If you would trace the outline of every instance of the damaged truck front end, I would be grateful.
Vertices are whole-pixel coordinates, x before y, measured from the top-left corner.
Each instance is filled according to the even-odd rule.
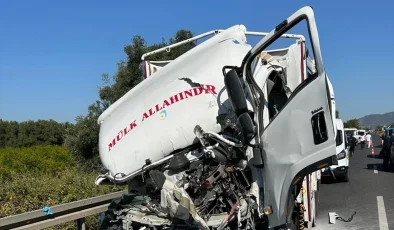
[[[227,29],[210,32],[171,46],[175,46],[213,34],[211,38],[174,60],[157,63],[146,61],[147,54],[143,56],[143,81],[107,109],[99,118],[100,130],[100,157],[108,172],[97,177],[96,184],[115,183],[127,183],[130,193],[112,202],[100,226],[105,229],[299,229],[299,218],[297,199],[304,176],[335,163],[335,137],[333,91],[325,72],[320,51],[318,36],[312,8],[304,6],[269,33],[248,32],[242,24]],[[313,70],[307,68],[307,55],[304,37],[285,33],[303,20],[307,22],[314,58]],[[270,51],[266,48],[280,38],[296,38],[298,42],[285,51],[281,50]],[[246,43],[246,35],[265,37],[253,47]],[[164,51],[167,47],[151,53]]]

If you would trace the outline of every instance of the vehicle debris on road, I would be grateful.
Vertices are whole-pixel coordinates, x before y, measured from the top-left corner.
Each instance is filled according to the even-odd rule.
[[[356,212],[353,213],[349,219],[345,219],[341,217],[335,212],[330,212],[328,213],[329,217],[329,223],[331,224],[335,224],[336,222],[336,220],[340,220],[344,222],[350,222],[354,219],[353,218],[356,214]]]

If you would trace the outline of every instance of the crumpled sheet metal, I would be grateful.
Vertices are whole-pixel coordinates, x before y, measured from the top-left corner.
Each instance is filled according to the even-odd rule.
[[[168,209],[170,213],[171,217],[175,217],[184,220],[189,220],[189,215],[191,215],[193,219],[199,227],[205,229],[209,229],[205,221],[199,216],[193,203],[191,199],[187,193],[182,187],[178,187],[174,182],[171,177],[167,177],[165,182],[161,191],[161,206]]]

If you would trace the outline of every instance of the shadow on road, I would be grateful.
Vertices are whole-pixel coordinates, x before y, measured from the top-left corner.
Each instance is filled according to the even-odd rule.
[[[394,173],[393,167],[390,164],[388,169],[383,169],[383,163],[375,163],[371,164],[367,164],[367,168],[364,169],[371,170],[375,170],[383,172],[387,172]]]
[[[373,155],[371,154],[367,155],[368,158],[382,159],[382,156],[378,154]]]
[[[338,184],[343,182],[339,180],[333,180],[331,177],[327,176],[323,176],[325,177],[321,177],[321,183],[324,184]]]

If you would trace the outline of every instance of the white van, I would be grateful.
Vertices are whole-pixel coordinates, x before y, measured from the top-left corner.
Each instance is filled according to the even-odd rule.
[[[349,155],[349,150],[347,142],[347,139],[345,135],[345,131],[343,123],[341,119],[336,119],[337,134],[336,137],[336,152],[338,161],[338,165],[333,165],[328,168],[326,168],[322,169],[322,176],[330,176],[329,170],[333,172],[334,175],[336,180],[340,180],[346,182],[348,182],[350,178],[349,161],[350,156]]]

